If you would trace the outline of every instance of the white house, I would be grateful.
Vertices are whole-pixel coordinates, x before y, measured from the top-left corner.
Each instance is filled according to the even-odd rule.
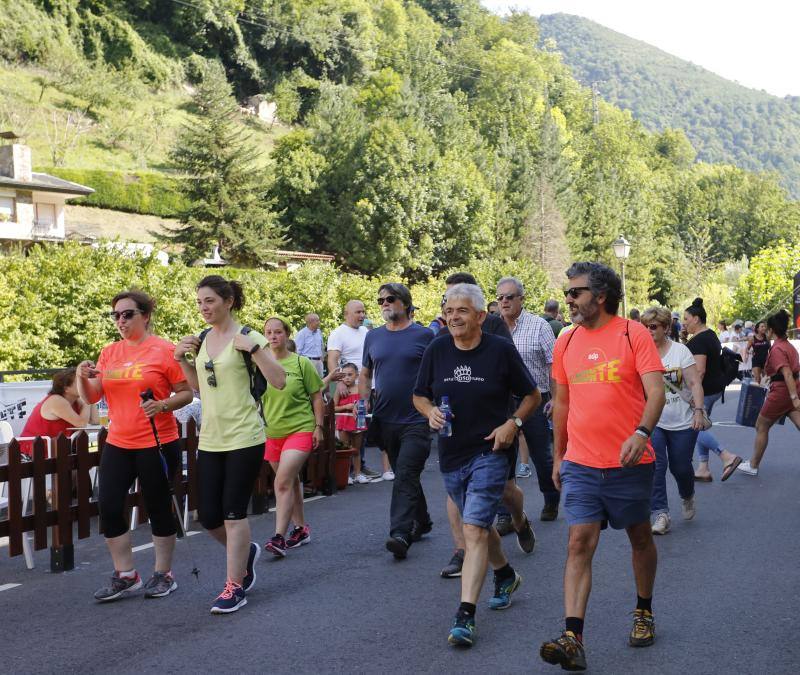
[[[0,240],[17,240],[27,241],[40,240],[63,241],[65,237],[65,225],[64,216],[65,200],[88,195],[94,192],[91,188],[45,174],[32,172],[31,151],[29,147],[21,144],[0,145]]]

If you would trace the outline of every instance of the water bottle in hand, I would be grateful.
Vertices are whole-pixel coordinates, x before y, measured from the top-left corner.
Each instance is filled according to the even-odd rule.
[[[366,422],[366,401],[363,399],[359,399],[357,403],[356,412],[356,428],[360,430],[366,429],[367,425]]]
[[[446,437],[452,436],[452,425],[451,421],[452,417],[452,412],[449,403],[449,396],[442,396],[439,408],[440,412],[444,415],[446,421],[439,431],[439,436]]]

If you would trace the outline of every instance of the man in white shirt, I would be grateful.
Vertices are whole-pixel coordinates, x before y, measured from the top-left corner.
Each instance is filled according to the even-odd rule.
[[[305,318],[306,326],[296,333],[295,340],[297,355],[308,357],[312,362],[321,378],[323,375],[323,336],[320,327],[320,321],[319,316],[315,313],[308,313]]]

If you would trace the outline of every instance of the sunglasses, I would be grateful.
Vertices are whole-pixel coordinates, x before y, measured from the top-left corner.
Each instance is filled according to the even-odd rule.
[[[504,301],[502,300],[510,301],[518,297],[521,297],[517,294],[500,294],[496,296],[496,300],[499,302]]]
[[[114,322],[118,322],[121,318],[127,321],[131,320],[137,313],[139,314],[143,313],[138,309],[129,309],[121,312],[113,311],[109,312],[109,316]]]
[[[658,329],[659,328],[664,327],[659,324],[648,324],[647,327],[649,330],[654,331]]]
[[[217,382],[215,373],[214,368],[213,360],[208,360],[204,365],[206,371],[210,373],[207,379],[207,382],[210,386],[215,387],[217,386]]]
[[[395,296],[389,295],[382,298],[378,298],[376,303],[380,306],[381,306],[386,303],[390,304],[394,303],[397,299],[397,297]]]
[[[584,286],[582,287],[572,287],[564,291],[565,299],[568,295],[573,299],[577,299],[583,291],[590,290],[589,287]]]

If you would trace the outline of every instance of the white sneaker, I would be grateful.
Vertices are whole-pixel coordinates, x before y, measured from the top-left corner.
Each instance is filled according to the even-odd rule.
[[[366,484],[371,482],[371,479],[361,473],[360,473],[355,477],[354,482],[360,484]]]
[[[758,468],[753,468],[749,461],[743,461],[737,466],[737,470],[751,476],[758,476]]]
[[[652,533],[660,535],[666,534],[670,529],[671,522],[668,514],[662,512],[657,515],[651,529]]]
[[[354,480],[352,476],[348,476],[348,485],[352,485],[354,484]]]
[[[395,475],[393,471],[390,470],[385,472],[382,475],[382,480],[388,481],[392,481],[395,479]]]
[[[684,520],[692,520],[695,515],[695,507],[694,496],[687,498],[682,500],[682,511]]]

